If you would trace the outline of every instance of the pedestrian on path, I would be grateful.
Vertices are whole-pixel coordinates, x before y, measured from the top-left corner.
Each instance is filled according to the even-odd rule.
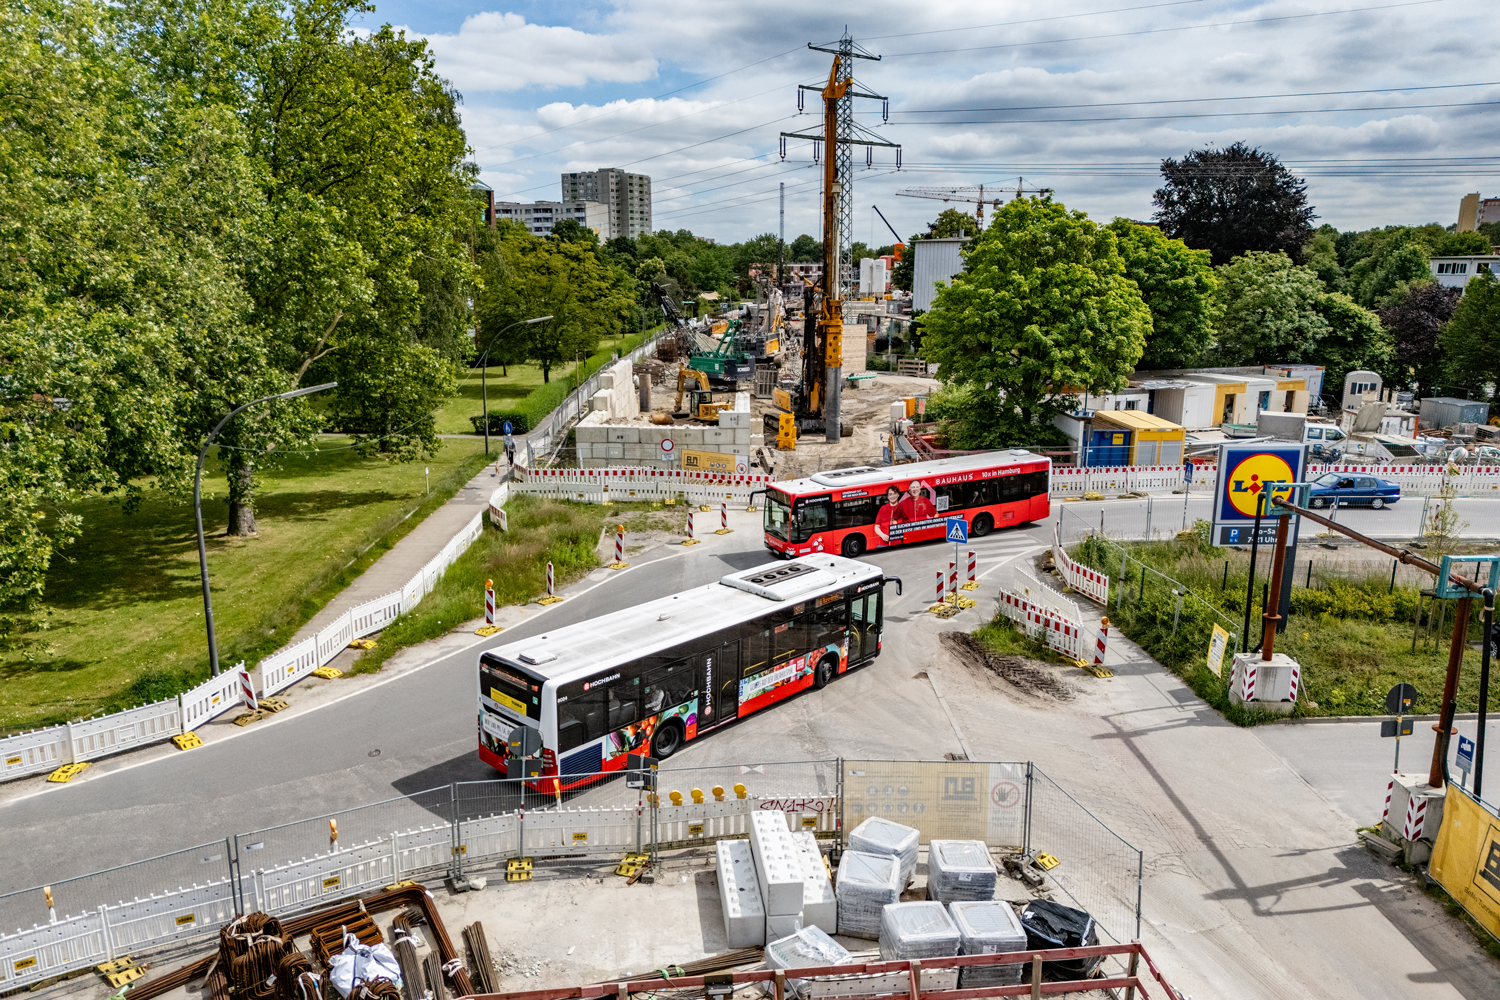
[[[507,464],[507,479],[513,478],[513,468],[515,460],[515,453],[516,447],[513,437],[510,433],[506,433],[504,440],[504,447]]]

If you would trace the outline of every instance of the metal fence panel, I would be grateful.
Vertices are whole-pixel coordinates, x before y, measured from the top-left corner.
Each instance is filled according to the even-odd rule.
[[[236,836],[236,851],[242,871],[279,869],[283,866],[337,853],[347,845],[388,844],[393,831],[439,828],[450,831],[447,835],[451,844],[452,786],[445,785],[417,793]]]
[[[1046,874],[1069,896],[1074,905],[1092,914],[1102,934],[1121,944],[1139,937],[1142,852],[1126,842],[1035,766],[1030,767],[1028,848],[1054,855],[1060,862]]]
[[[229,881],[232,875],[228,844],[220,841],[54,883],[50,886],[56,914],[72,914],[95,910],[102,905],[115,905],[168,893],[186,891],[192,887]],[[37,887],[0,896],[0,932],[48,924],[54,913],[48,909],[45,888]]]
[[[869,817],[877,815],[917,829],[922,843],[936,839],[979,839],[995,847],[1020,847],[1024,840],[1025,817],[1024,764],[957,761],[886,761],[845,759],[844,764],[843,821],[844,834]]]

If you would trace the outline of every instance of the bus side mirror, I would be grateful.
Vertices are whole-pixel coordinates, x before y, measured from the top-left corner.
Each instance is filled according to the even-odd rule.
[[[882,582],[883,584],[893,582],[896,584],[899,596],[903,595],[903,585],[901,579],[893,576],[884,576]]]

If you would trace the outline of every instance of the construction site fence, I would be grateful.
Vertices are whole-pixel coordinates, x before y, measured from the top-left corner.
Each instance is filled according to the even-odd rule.
[[[723,502],[739,508],[747,507],[775,480],[770,475],[743,473],[737,474],[653,468],[619,467],[615,468],[553,468],[516,470],[516,476],[510,485],[513,492],[561,500],[590,503],[679,501],[689,504],[717,506]]]
[[[527,433],[525,464],[528,469],[537,469],[551,465],[554,456],[567,440],[569,428],[591,410],[590,400],[600,390],[601,376],[607,365],[592,374],[579,385],[539,424]],[[664,327],[656,330],[641,344],[623,356],[622,360],[637,362],[655,353],[657,341],[670,330]]]
[[[1166,489],[1178,490],[1188,485],[1190,494],[1212,495],[1216,483],[1217,464],[1195,464],[1191,484],[1186,483],[1183,466],[1055,466],[1052,471],[1050,491],[1053,496],[1066,497],[1096,493],[1105,494]],[[1500,496],[1500,466],[1385,465],[1329,464],[1308,464],[1303,478],[1308,482],[1330,473],[1353,476],[1373,476],[1396,483],[1406,493],[1421,496],[1435,496],[1447,491],[1466,497]]]
[[[279,916],[305,912],[402,881],[465,877],[504,869],[515,859],[619,859],[626,854],[705,846],[726,838],[746,838],[756,810],[782,810],[790,826],[842,845],[853,827],[875,815],[917,828],[924,844],[935,838],[978,839],[999,850],[1044,850],[1062,862],[1048,874],[1057,888],[1093,915],[1108,938],[1121,942],[1139,935],[1139,853],[1027,762],[903,761],[834,759],[661,770],[651,779],[619,773],[570,776],[587,787],[561,792],[537,779],[457,782],[218,840],[155,858],[0,896],[0,991],[37,983],[129,954],[138,958],[157,948],[210,939],[234,915],[258,910]]]
[[[247,676],[257,700],[284,690],[331,661],[354,640],[378,631],[415,606],[434,589],[445,571],[483,532],[483,511],[477,513],[399,590],[347,610],[316,633],[267,657],[251,670],[241,663],[175,697],[125,710],[0,738],[0,780],[13,780],[164,741],[186,733],[231,710],[249,707],[243,688]],[[491,508],[503,506],[511,487],[503,484],[491,498]]]

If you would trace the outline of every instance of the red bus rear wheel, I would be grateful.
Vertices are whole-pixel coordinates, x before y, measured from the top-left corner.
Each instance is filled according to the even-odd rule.
[[[836,662],[832,656],[827,656],[820,661],[815,669],[814,678],[814,688],[821,689],[830,684],[836,672],[837,666]]]
[[[982,537],[988,534],[993,530],[994,524],[993,517],[987,513],[981,513],[974,518],[971,529],[971,533],[977,537]]]
[[[866,546],[864,537],[860,534],[851,534],[844,539],[841,546],[841,554],[847,558],[857,558],[865,552]]]

